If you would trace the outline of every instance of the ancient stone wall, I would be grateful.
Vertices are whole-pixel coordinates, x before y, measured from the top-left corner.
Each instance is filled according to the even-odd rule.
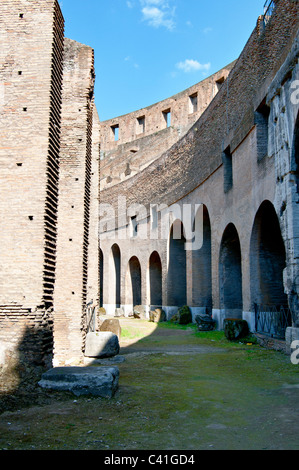
[[[262,33],[257,26],[253,32],[228,78],[204,113],[187,134],[143,171],[129,179],[101,192],[101,198],[102,202],[116,203],[119,193],[126,194],[130,203],[137,202],[141,204],[146,204],[149,198],[157,203],[162,202],[169,204],[174,203],[202,183],[215,171],[222,165],[222,153],[230,144],[232,153],[254,126],[254,113],[262,102],[265,97],[266,90],[289,52],[297,30],[297,2],[287,1],[279,1],[274,16]]]
[[[2,358],[7,354],[11,347],[35,351],[34,360],[41,362],[47,354],[52,352],[53,341],[52,334],[53,320],[51,312],[53,305],[53,291],[55,279],[56,255],[58,175],[63,42],[64,22],[57,0],[16,2],[12,0],[5,0],[1,2],[0,21],[1,46],[0,51],[0,129],[1,141],[0,150],[1,172],[0,207],[2,226],[0,237],[1,254],[0,273],[0,333]]]
[[[101,123],[101,190],[128,179],[138,173],[155,160],[183,136],[204,112],[227,78],[234,62],[204,80],[182,92],[146,108]]]
[[[104,260],[103,293],[103,306],[111,313],[115,310],[113,281],[115,274],[111,254],[117,243],[120,252],[121,266],[120,275],[121,305],[128,315],[132,309],[132,293],[134,280],[129,270],[132,259],[139,260],[141,271],[141,302],[145,309],[151,309],[150,260],[154,251],[160,255],[162,279],[162,305],[170,317],[180,306],[174,302],[186,302],[191,308],[193,315],[210,307],[220,329],[225,316],[244,316],[254,331],[255,323],[253,303],[257,298],[267,301],[285,303],[286,295],[278,295],[277,285],[286,294],[293,305],[298,301],[297,270],[297,196],[296,183],[297,165],[294,161],[298,120],[298,102],[292,101],[292,87],[298,78],[298,2],[279,0],[267,24],[260,18],[244,49],[218,93],[199,119],[183,137],[145,168],[129,178],[101,191],[101,203],[113,208],[107,211],[101,231],[101,245]],[[153,223],[151,206],[157,206],[159,224],[162,217],[161,203],[180,212],[173,220],[182,219],[184,205],[192,206],[194,218],[197,205],[205,205],[204,249],[186,251],[184,256],[179,245],[175,244],[170,233],[163,239],[154,237],[150,232]],[[133,213],[128,212],[136,204],[146,208],[146,213],[136,210],[135,233],[146,231],[147,237],[130,233]],[[180,281],[185,283],[185,295],[174,296],[174,286],[177,291],[181,290]],[[294,326],[299,316],[298,306],[292,312]],[[119,227],[115,237],[113,231],[114,215]],[[259,238],[259,245],[255,245],[255,232]],[[119,206],[120,196],[126,200]],[[204,271],[200,266],[212,266]],[[280,271],[277,278],[274,271]]]
[[[94,54],[92,48],[78,43],[72,40],[65,39],[63,86],[62,124],[60,162],[59,206],[58,217],[57,270],[55,289],[55,319],[54,326],[55,346],[54,350],[55,361],[76,359],[82,355],[85,323],[85,306],[90,299],[96,301],[98,296],[97,275],[97,265],[95,276],[93,267],[98,255],[97,246],[95,241],[97,217],[95,204],[97,200],[98,178],[99,140],[99,123],[93,100],[93,92],[95,76],[94,69]],[[92,249],[89,253],[89,236],[93,237]],[[88,282],[88,269],[90,269],[90,286]],[[88,299],[87,294],[93,296]],[[88,268],[89,258],[91,262]]]
[[[169,318],[183,302],[190,306],[193,316],[200,312],[211,311],[219,329],[226,315],[245,317],[254,331],[253,302],[268,300],[283,303],[288,300],[293,316],[288,338],[297,338],[299,323],[298,246],[299,104],[292,86],[298,81],[298,1],[277,0],[275,10],[266,23],[260,18],[239,59],[213,76],[175,96],[142,110],[101,123],[93,99],[95,74],[93,48],[63,37],[64,22],[57,0],[3,0],[1,4],[0,93],[0,150],[1,182],[0,209],[3,228],[0,235],[0,364],[16,353],[34,363],[43,363],[54,352],[54,364],[73,364],[82,362],[87,326],[86,304],[96,305],[98,300],[112,315],[119,306],[129,315],[137,302],[147,311],[156,306],[164,307]],[[192,229],[197,236],[202,227],[202,244],[194,250],[185,250],[184,242],[190,242]],[[161,237],[162,219],[169,209],[174,210],[167,232]],[[108,211],[105,223],[98,216],[105,204]],[[183,216],[185,205],[193,210],[186,221]],[[174,234],[176,228],[185,239],[177,240]],[[119,223],[118,230],[113,232],[114,223]],[[170,110],[172,120],[166,124]],[[119,128],[118,140],[113,138]],[[98,227],[101,234],[99,250]]]

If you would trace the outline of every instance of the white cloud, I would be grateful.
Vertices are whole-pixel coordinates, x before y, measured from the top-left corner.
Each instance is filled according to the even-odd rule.
[[[127,62],[131,63],[134,68],[137,69],[139,68],[139,64],[133,61],[134,60],[130,57],[132,56],[128,56],[124,58],[124,61]]]
[[[141,11],[143,16],[143,20],[147,22],[151,26],[156,28],[163,27],[169,30],[173,30],[175,26],[174,15],[175,17],[175,7],[170,7],[168,0],[139,0],[142,7]]]
[[[208,33],[212,32],[212,28],[211,27],[207,27],[205,28],[201,31],[205,34],[209,34]]]
[[[176,63],[176,67],[180,70],[182,70],[186,73],[197,71],[207,71],[210,69],[211,65],[210,63],[204,64],[202,64],[196,60],[191,59],[187,59],[183,62]]]

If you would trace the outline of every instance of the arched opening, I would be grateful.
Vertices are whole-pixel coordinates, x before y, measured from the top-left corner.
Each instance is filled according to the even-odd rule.
[[[181,221],[176,220],[172,226],[170,234],[169,249],[168,283],[167,281],[168,291],[167,299],[168,306],[174,306],[178,307],[186,305],[186,256],[185,245],[186,241]]]
[[[236,229],[233,224],[229,224],[225,230],[222,239],[220,251],[219,266],[220,307],[225,310],[226,317],[241,318],[243,309],[242,286],[241,251],[239,237]]]
[[[159,255],[156,251],[151,254],[149,265],[149,271],[150,293],[150,300],[151,308],[155,308],[162,307],[162,265],[161,260]]]
[[[192,252],[192,280],[193,306],[198,307],[205,307],[210,313],[212,309],[212,279],[211,256],[211,228],[209,214],[206,206],[203,206],[196,215],[193,231],[198,239],[202,238],[202,244],[201,248]],[[201,235],[198,231],[202,231]]]
[[[129,273],[128,288],[129,290],[127,294],[128,302],[134,306],[141,305],[141,288],[142,290],[141,283],[141,267],[138,258],[134,256],[130,259],[129,264]]]
[[[253,304],[276,307],[287,306],[287,297],[284,291],[283,280],[283,271],[286,265],[286,255],[285,248],[281,233],[278,217],[272,203],[268,201],[264,201],[261,205],[256,215],[251,237],[250,256],[251,282],[251,298]]]
[[[120,308],[121,302],[121,255],[119,247],[117,244],[114,244],[111,249],[112,253],[113,260],[111,281],[112,281],[113,296],[112,303],[115,304],[116,308]]]
[[[104,265],[103,258],[103,253],[101,249],[100,248],[99,257],[99,283],[100,281],[99,289],[99,297],[100,307],[103,307],[103,282],[104,274],[103,269]]]

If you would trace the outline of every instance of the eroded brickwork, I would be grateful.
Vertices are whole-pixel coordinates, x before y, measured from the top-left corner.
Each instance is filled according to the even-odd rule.
[[[97,116],[93,103],[94,73],[94,56],[92,48],[65,38],[63,89],[62,122],[60,164],[57,261],[57,270],[55,290],[55,325],[54,329],[55,343],[54,352],[56,361],[77,359],[81,356],[84,343],[84,310],[87,302],[88,280],[88,264],[89,256],[97,257],[97,252],[89,254],[89,238],[95,230],[90,225],[91,206],[94,218],[94,197],[97,192],[98,182],[96,163],[92,164],[92,157],[96,157],[94,153],[98,138],[96,134],[98,129]],[[91,185],[96,185],[91,196]],[[92,284],[93,295],[96,289]],[[95,133],[93,142],[93,128]],[[96,122],[93,125],[93,116]]]
[[[64,21],[58,4],[55,0],[16,2],[11,0],[1,2],[0,22],[1,26],[0,77],[1,90],[0,115],[0,134],[1,188],[0,207],[2,227],[0,238],[1,254],[0,283],[0,336],[2,357],[12,347],[25,350],[29,340],[29,350],[35,349],[36,361],[42,361],[45,355],[52,353],[52,323],[53,289],[55,280],[57,215],[58,169],[60,128],[60,117]],[[39,340],[34,343],[34,337],[40,333],[44,338],[42,348]]]

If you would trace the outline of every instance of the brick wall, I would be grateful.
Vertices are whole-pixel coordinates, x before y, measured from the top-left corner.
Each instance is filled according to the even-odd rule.
[[[36,355],[42,360],[43,355],[51,352],[52,323],[51,310],[53,303],[53,289],[55,278],[55,266],[58,171],[63,41],[64,21],[57,1],[51,0],[16,2],[12,0],[3,0],[1,4],[0,19],[1,42],[0,55],[0,78],[1,90],[0,113],[0,149],[1,181],[0,208],[2,228],[0,235],[1,258],[0,269],[0,337],[2,350],[18,344],[26,333],[26,339],[39,330],[48,337],[45,341],[46,348],[36,344]],[[34,340],[29,340],[30,345],[34,345]]]
[[[96,153],[97,139],[97,115],[94,109],[93,96],[94,78],[94,54],[92,48],[78,43],[69,39],[65,39],[63,86],[62,124],[61,141],[58,228],[57,261],[57,272],[55,288],[55,311],[54,334],[55,338],[54,353],[56,362],[81,358],[84,337],[84,308],[88,300],[87,295],[89,289],[88,278],[89,237],[94,231],[94,227],[90,225],[90,214],[94,215],[94,201],[98,184]],[[91,279],[91,290],[94,295],[96,287]],[[97,251],[89,253],[91,257],[97,257]],[[92,250],[96,250],[96,244],[92,243]],[[93,142],[93,127],[95,131]]]

